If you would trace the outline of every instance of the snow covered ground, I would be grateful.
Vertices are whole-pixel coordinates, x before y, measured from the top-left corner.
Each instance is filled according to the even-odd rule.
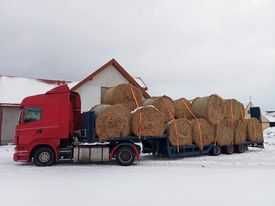
[[[86,165],[76,164],[61,164],[47,168],[41,168],[29,165],[13,162],[11,158],[13,150],[13,146],[0,146],[0,206],[24,206],[79,205],[134,205],[218,205],[222,206],[226,205],[275,206],[275,130],[268,129],[265,133],[265,150],[251,148],[249,152],[243,154],[223,155],[216,157],[207,156],[175,160],[155,159],[149,156],[143,156],[143,160],[131,167],[121,167],[114,164],[92,164]]]

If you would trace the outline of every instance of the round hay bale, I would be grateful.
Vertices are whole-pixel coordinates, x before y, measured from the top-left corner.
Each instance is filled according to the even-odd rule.
[[[239,120],[235,122],[235,127],[234,140],[234,144],[236,145],[241,144],[245,142],[247,138],[247,121],[243,120]]]
[[[234,135],[235,123],[234,121],[225,119],[225,120],[220,121],[220,122],[216,127],[216,134],[215,139],[216,143],[220,146],[231,145],[233,145],[234,141]]]
[[[234,99],[226,99],[228,100],[224,100],[224,117],[228,119],[235,120],[240,120],[244,119],[245,114],[245,110],[243,104],[238,101]]]
[[[165,121],[167,122],[173,119],[174,119],[175,115],[175,110],[174,106],[173,101],[170,97],[166,96],[162,96],[160,97],[153,97],[145,100],[143,104],[144,106],[151,105],[152,105],[157,108],[160,112],[164,113],[165,117]]]
[[[248,135],[248,140],[253,141],[251,142],[255,142],[262,143],[263,142],[263,138],[262,125],[256,118],[246,119],[247,123]]]
[[[143,97],[142,92],[139,88],[134,86],[130,84],[121,84],[107,90],[104,95],[103,98],[103,104],[108,104],[112,105],[119,104],[123,104],[127,106],[128,106],[131,111],[142,105],[142,101]]]
[[[163,136],[165,129],[165,117],[163,113],[162,113],[157,109],[153,106],[149,105],[151,106],[146,106],[140,107],[135,110],[131,113],[131,131],[134,135],[139,136],[149,136],[156,137]]]
[[[188,100],[184,98],[179,98],[181,99],[178,99],[174,101],[175,113],[175,117],[178,118],[183,118],[192,119],[194,118],[192,114],[192,104]]]
[[[204,118],[214,125],[218,124],[220,121],[224,119],[224,112],[223,103],[223,99],[217,95],[211,95],[211,96],[195,98],[192,102],[192,110],[195,115],[199,118]]]
[[[112,105],[103,104],[99,104],[97,105],[96,105],[89,110],[93,112],[94,112],[97,117],[98,115],[99,114]]]
[[[175,119],[169,122],[168,124],[168,128],[167,133],[168,131],[168,136],[170,143],[174,146],[178,146],[191,145],[192,143],[192,128],[191,124],[187,119],[183,118],[179,119]]]
[[[214,143],[215,135],[215,129],[207,120],[200,118],[201,119],[196,119],[192,120],[191,125],[192,123],[192,139],[194,144],[195,144],[202,150],[204,146],[209,144]]]
[[[115,138],[122,137],[126,137],[129,135],[130,131],[130,112],[128,108],[123,105],[114,105],[104,108],[97,114],[96,123],[96,133],[99,140],[109,140]]]

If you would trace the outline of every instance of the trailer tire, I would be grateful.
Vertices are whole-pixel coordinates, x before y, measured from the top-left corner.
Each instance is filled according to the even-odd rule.
[[[227,145],[223,147],[223,153],[228,154],[232,154],[234,151],[234,146],[232,145]]]
[[[237,153],[244,153],[246,150],[246,146],[243,144],[238,144],[240,145],[235,145],[234,151]]]
[[[211,153],[213,156],[217,156],[221,154],[221,150],[220,146],[216,145],[214,145]]]
[[[246,151],[250,150],[248,148],[248,144],[244,144],[245,150]]]
[[[54,164],[55,162],[55,157],[54,153],[52,149],[48,147],[40,147],[36,149],[33,154],[33,163],[37,166],[50,166]]]
[[[133,163],[135,159],[135,154],[131,147],[127,146],[123,146],[119,147],[117,152],[116,159],[117,163],[122,166],[128,166],[132,164],[133,164]]]

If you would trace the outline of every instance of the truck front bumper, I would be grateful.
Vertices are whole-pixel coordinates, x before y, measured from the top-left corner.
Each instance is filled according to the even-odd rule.
[[[15,151],[14,155],[13,156],[14,161],[19,162],[28,162],[29,160],[29,152],[27,151]]]

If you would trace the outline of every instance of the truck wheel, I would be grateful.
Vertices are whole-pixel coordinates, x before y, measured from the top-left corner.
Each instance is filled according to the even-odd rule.
[[[227,154],[232,154],[234,151],[234,146],[232,145],[228,145],[224,147],[224,153]]]
[[[55,158],[54,153],[51,148],[45,147],[40,147],[34,151],[33,159],[33,163],[37,166],[50,166],[54,164],[55,162]]]
[[[244,153],[246,150],[246,148],[244,144],[238,144],[240,145],[235,145],[235,147],[234,151],[237,153]]]
[[[117,161],[119,165],[123,166],[127,166],[131,165],[134,161],[135,159],[135,155],[131,147],[123,146],[119,148],[116,156],[116,161]]]
[[[217,156],[221,154],[221,150],[220,146],[216,145],[214,145],[212,151],[212,153],[210,153],[214,156]]]

